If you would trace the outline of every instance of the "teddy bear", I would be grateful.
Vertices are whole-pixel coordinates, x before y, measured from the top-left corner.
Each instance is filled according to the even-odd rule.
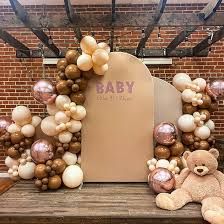
[[[218,162],[217,159],[219,155],[218,149],[212,148],[208,151],[202,150],[197,150],[192,152],[186,151],[183,156],[187,164],[187,168],[184,168],[176,179],[176,189],[171,194],[167,193],[160,193],[156,198],[156,205],[162,209],[171,210],[175,210],[179,209],[189,202],[196,202],[202,204],[201,212],[204,219],[212,224],[224,224],[224,174],[217,170],[218,166]]]

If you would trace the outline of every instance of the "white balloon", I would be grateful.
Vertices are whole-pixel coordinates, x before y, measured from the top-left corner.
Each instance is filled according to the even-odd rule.
[[[40,124],[42,119],[38,116],[34,116],[33,115],[31,124],[35,127],[36,127]]]
[[[31,124],[28,124],[24,125],[21,129],[21,133],[26,137],[33,137],[35,134],[35,129],[33,125]]]
[[[59,133],[58,138],[61,143],[69,143],[71,140],[73,135],[71,135],[73,134],[67,131],[62,131],[64,132]]]
[[[67,165],[75,165],[77,161],[77,155],[67,151],[67,153],[66,151],[62,158],[65,162]]]
[[[212,131],[214,131],[215,127],[215,123],[210,119],[205,123],[205,127],[206,126]]]
[[[107,73],[109,66],[108,68],[108,64],[103,64],[105,65],[99,66],[94,64],[93,67],[94,72],[98,75],[104,75],[105,73],[106,71]]]
[[[80,121],[74,120],[72,120],[70,121],[71,125],[69,128],[67,128],[69,132],[73,133],[78,132],[80,131],[82,127],[82,123]]]
[[[57,124],[66,123],[70,120],[70,117],[67,116],[64,112],[65,111],[58,111],[55,115],[55,120]]]
[[[178,127],[181,131],[186,132],[191,132],[195,130],[196,126],[195,122],[194,121],[194,117],[191,115],[189,114],[185,114],[181,116],[178,120]]]
[[[12,125],[8,126],[7,130],[9,133],[13,133],[18,132],[21,130],[21,126],[20,126],[16,124],[10,124]]]
[[[158,162],[156,164],[156,168],[166,168],[167,169],[170,164],[168,160],[164,159],[162,159],[158,160]]]
[[[71,165],[67,167],[64,171],[62,177],[63,182],[65,185],[66,186],[70,188],[74,188],[79,186],[83,181],[83,172],[79,166],[75,165]]]
[[[204,91],[206,86],[206,82],[205,79],[201,78],[196,78],[196,79],[192,81],[192,82],[198,86],[199,86],[200,90],[198,91],[200,92]]]
[[[56,107],[55,103],[51,104],[48,104],[46,108],[49,115],[53,116],[60,110]]]
[[[98,43],[98,48],[106,50],[106,51],[109,55],[110,51],[110,47],[107,43],[103,42],[99,42],[101,43]]]
[[[85,71],[89,71],[93,66],[93,64],[91,56],[86,54],[83,54],[79,56],[77,60],[77,65],[80,70]]]
[[[106,50],[102,49],[98,49],[94,51],[92,55],[92,59],[93,63],[99,66],[101,66],[105,64],[109,61],[109,56]]]
[[[14,165],[18,166],[19,164],[20,163],[16,160],[8,156],[5,158],[5,164],[8,168],[12,168]]]
[[[197,127],[194,132],[195,136],[199,137],[200,139],[204,140],[208,138],[209,138],[209,137],[211,133],[210,129],[206,126],[204,125],[205,126]]]
[[[85,118],[86,114],[86,110],[83,106],[79,105],[77,105],[76,108],[76,112],[71,114],[71,117],[76,120],[81,120]]]
[[[179,73],[175,75],[173,79],[172,83],[177,90],[182,91],[186,88],[186,85],[191,83],[191,78],[185,73]]]
[[[190,89],[185,89],[182,93],[182,99],[184,102],[191,103],[193,98],[196,96],[196,92],[195,92]]]
[[[34,177],[34,171],[36,166],[35,163],[31,162],[26,162],[26,164],[24,165],[20,164],[18,170],[19,175],[21,178],[26,180],[31,179]]]
[[[56,121],[55,120],[54,116],[49,116],[45,118],[44,118],[41,123],[41,129],[46,135],[51,136],[56,136],[58,133],[56,129],[57,125]]]
[[[91,54],[96,50],[98,46],[96,40],[95,41],[94,37],[90,36],[86,36],[84,37],[83,37],[80,43],[80,46],[83,52],[87,54]]]
[[[18,106],[14,108],[12,112],[12,120],[17,124],[21,126],[22,126],[31,122],[32,118],[31,113],[28,107],[22,106]]]
[[[71,102],[71,100],[69,96],[65,95],[58,95],[56,98],[55,103],[57,108],[61,110],[64,110],[64,105],[66,104],[70,104]]]

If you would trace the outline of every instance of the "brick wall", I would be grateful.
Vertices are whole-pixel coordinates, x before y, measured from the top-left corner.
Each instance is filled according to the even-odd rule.
[[[42,65],[40,59],[17,59],[15,56],[15,50],[0,40],[0,84],[1,88],[0,101],[0,115],[10,115],[12,108],[20,104],[29,106],[33,114],[44,115],[44,107],[36,102],[33,98],[31,92],[31,87],[33,83],[42,77]],[[151,74],[170,82],[173,76],[178,72],[187,72],[193,78],[202,77],[208,80],[216,78],[224,78],[224,41],[220,41],[212,46],[212,50],[207,58],[174,58],[172,66],[148,66]],[[115,29],[115,36],[119,38],[115,41],[115,46],[125,48],[136,47],[141,36],[142,27],[124,28],[120,29]],[[166,47],[171,40],[180,32],[182,28],[177,28],[172,27],[168,28],[161,28],[161,38],[158,40],[158,28],[155,29],[147,43],[147,47],[158,48]],[[73,48],[77,46],[74,39],[74,33],[72,29],[52,29],[51,34],[55,44],[60,48]],[[37,48],[39,41],[28,29],[22,28],[18,29],[8,29],[7,31],[31,48]],[[219,110],[213,114],[212,118],[216,124],[215,136],[224,136],[224,105],[222,100],[219,101]],[[196,12],[203,8],[205,4],[185,4],[179,5],[168,5],[165,12]],[[154,11],[155,5],[119,5],[117,10],[121,12],[135,12]],[[85,12],[102,14],[110,12],[110,6],[99,5],[97,6],[80,6],[74,7],[77,13]],[[82,30],[84,35],[89,34],[94,30],[97,41],[109,41],[110,29],[98,27]],[[181,43],[181,47],[191,47],[207,36],[205,27],[199,29],[189,37],[189,41]],[[65,14],[64,6],[47,6],[46,11],[49,15],[54,14],[61,13]],[[54,79],[56,72],[55,66],[48,66],[46,69],[46,78]],[[42,6],[25,6],[29,13],[34,14],[42,13]],[[0,148],[0,171],[6,170],[4,163],[5,153]],[[9,6],[0,6],[0,14],[12,14],[13,12]],[[219,10],[224,11],[224,3]]]

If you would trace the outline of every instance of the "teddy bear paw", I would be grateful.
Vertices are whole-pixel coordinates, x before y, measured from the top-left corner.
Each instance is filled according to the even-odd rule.
[[[211,210],[207,210],[204,214],[204,218],[209,222],[212,224],[223,224],[224,222],[224,212],[220,212]]]
[[[175,204],[170,195],[171,194],[165,193],[159,193],[161,194],[157,195],[156,200],[156,205],[160,208],[168,210],[175,210],[176,208],[175,209]]]

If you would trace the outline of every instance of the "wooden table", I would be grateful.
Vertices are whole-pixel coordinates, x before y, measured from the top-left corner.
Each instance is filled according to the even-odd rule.
[[[155,206],[155,197],[146,184],[98,184],[84,184],[81,190],[77,189],[71,190],[72,189],[63,188],[57,191],[40,192],[34,187],[33,182],[22,181],[0,196],[0,224],[12,223],[23,224],[31,224],[36,223],[40,224],[51,223],[77,223],[81,224],[114,223],[128,223],[135,224],[139,223],[164,224],[203,224],[208,223],[202,220],[200,209],[200,205],[190,204],[178,211],[171,212],[159,209]]]

